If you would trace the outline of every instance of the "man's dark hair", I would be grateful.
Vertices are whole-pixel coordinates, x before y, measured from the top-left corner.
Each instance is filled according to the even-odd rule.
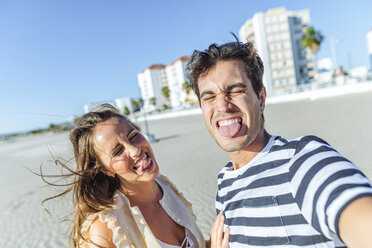
[[[233,34],[237,41],[228,43],[222,45],[212,44],[204,51],[199,51],[195,50],[192,55],[191,59],[187,66],[187,71],[189,79],[191,83],[191,87],[194,91],[200,100],[200,94],[198,86],[198,82],[199,78],[205,76],[213,66],[215,66],[219,61],[234,60],[238,60],[244,63],[246,72],[255,92],[258,97],[260,92],[264,86],[263,85],[262,78],[264,69],[262,60],[257,53],[256,50],[251,42],[243,43],[238,40],[234,34]]]

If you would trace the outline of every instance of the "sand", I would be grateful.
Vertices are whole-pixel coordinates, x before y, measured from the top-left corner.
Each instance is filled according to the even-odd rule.
[[[69,222],[58,222],[59,218],[69,214],[71,199],[67,197],[63,199],[50,201],[47,205],[53,213],[53,220],[40,208],[40,203],[44,198],[54,194],[55,190],[45,185],[38,176],[31,174],[26,168],[38,171],[41,162],[50,159],[49,149],[56,155],[67,159],[72,157],[71,148],[68,142],[68,133],[54,134],[50,133],[19,138],[9,141],[0,141],[0,148],[1,167],[0,176],[0,189],[2,201],[0,203],[0,247],[51,247],[67,247]],[[202,116],[197,114],[175,118],[149,121],[150,131],[159,141],[152,145],[162,173],[170,178],[191,202],[198,219],[198,223],[205,236],[209,237],[210,228],[215,216],[214,201],[216,190],[216,178],[219,171],[229,160],[228,155],[219,148],[210,137],[204,125]],[[266,106],[265,117],[266,121],[265,126],[270,133],[288,138],[292,138],[306,134],[315,134],[325,139],[340,152],[360,167],[368,177],[372,179],[372,166],[370,161],[372,148],[372,91],[368,92],[313,100],[303,100],[285,103],[270,104]],[[50,162],[47,166],[50,171],[56,171]],[[144,128],[143,123],[139,124]]]

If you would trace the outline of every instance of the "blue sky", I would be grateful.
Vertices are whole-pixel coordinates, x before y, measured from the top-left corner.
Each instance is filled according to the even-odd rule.
[[[346,1],[291,1],[265,0],[259,1],[237,0],[226,1],[218,0],[177,0],[139,1],[116,0],[105,1],[101,0],[23,0],[0,0],[0,134],[46,127],[51,123],[59,123],[65,121],[68,117],[81,114],[85,103],[109,100],[121,97],[140,97],[136,74],[154,63],[169,64],[179,57],[185,55],[190,55],[194,49],[204,49],[211,43],[221,43],[232,41],[231,31],[237,33],[242,24],[256,12],[265,11],[270,8],[284,6],[289,10],[310,9],[311,23],[326,36],[318,57],[330,56],[329,40],[331,36],[341,39],[341,43],[336,46],[338,64],[348,68],[351,60],[352,67],[369,65],[365,35],[368,30],[372,29],[372,0]]]

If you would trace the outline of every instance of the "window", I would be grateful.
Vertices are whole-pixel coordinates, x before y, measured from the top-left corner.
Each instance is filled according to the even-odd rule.
[[[287,15],[283,14],[279,16],[278,19],[279,21],[283,21],[286,20],[286,16]]]

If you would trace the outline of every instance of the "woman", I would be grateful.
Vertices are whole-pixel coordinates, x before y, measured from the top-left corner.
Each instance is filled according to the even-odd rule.
[[[193,247],[205,248],[205,242],[202,235],[195,222],[195,217],[192,212],[191,205],[164,176],[159,176],[159,168],[151,147],[138,128],[125,117],[121,115],[110,105],[106,104],[100,106],[99,110],[85,114],[76,121],[76,127],[70,132],[70,139],[73,145],[77,171],[73,172],[75,178],[72,185],[66,192],[73,191],[74,197],[74,223],[72,237],[74,247],[145,247],[158,248]]]

